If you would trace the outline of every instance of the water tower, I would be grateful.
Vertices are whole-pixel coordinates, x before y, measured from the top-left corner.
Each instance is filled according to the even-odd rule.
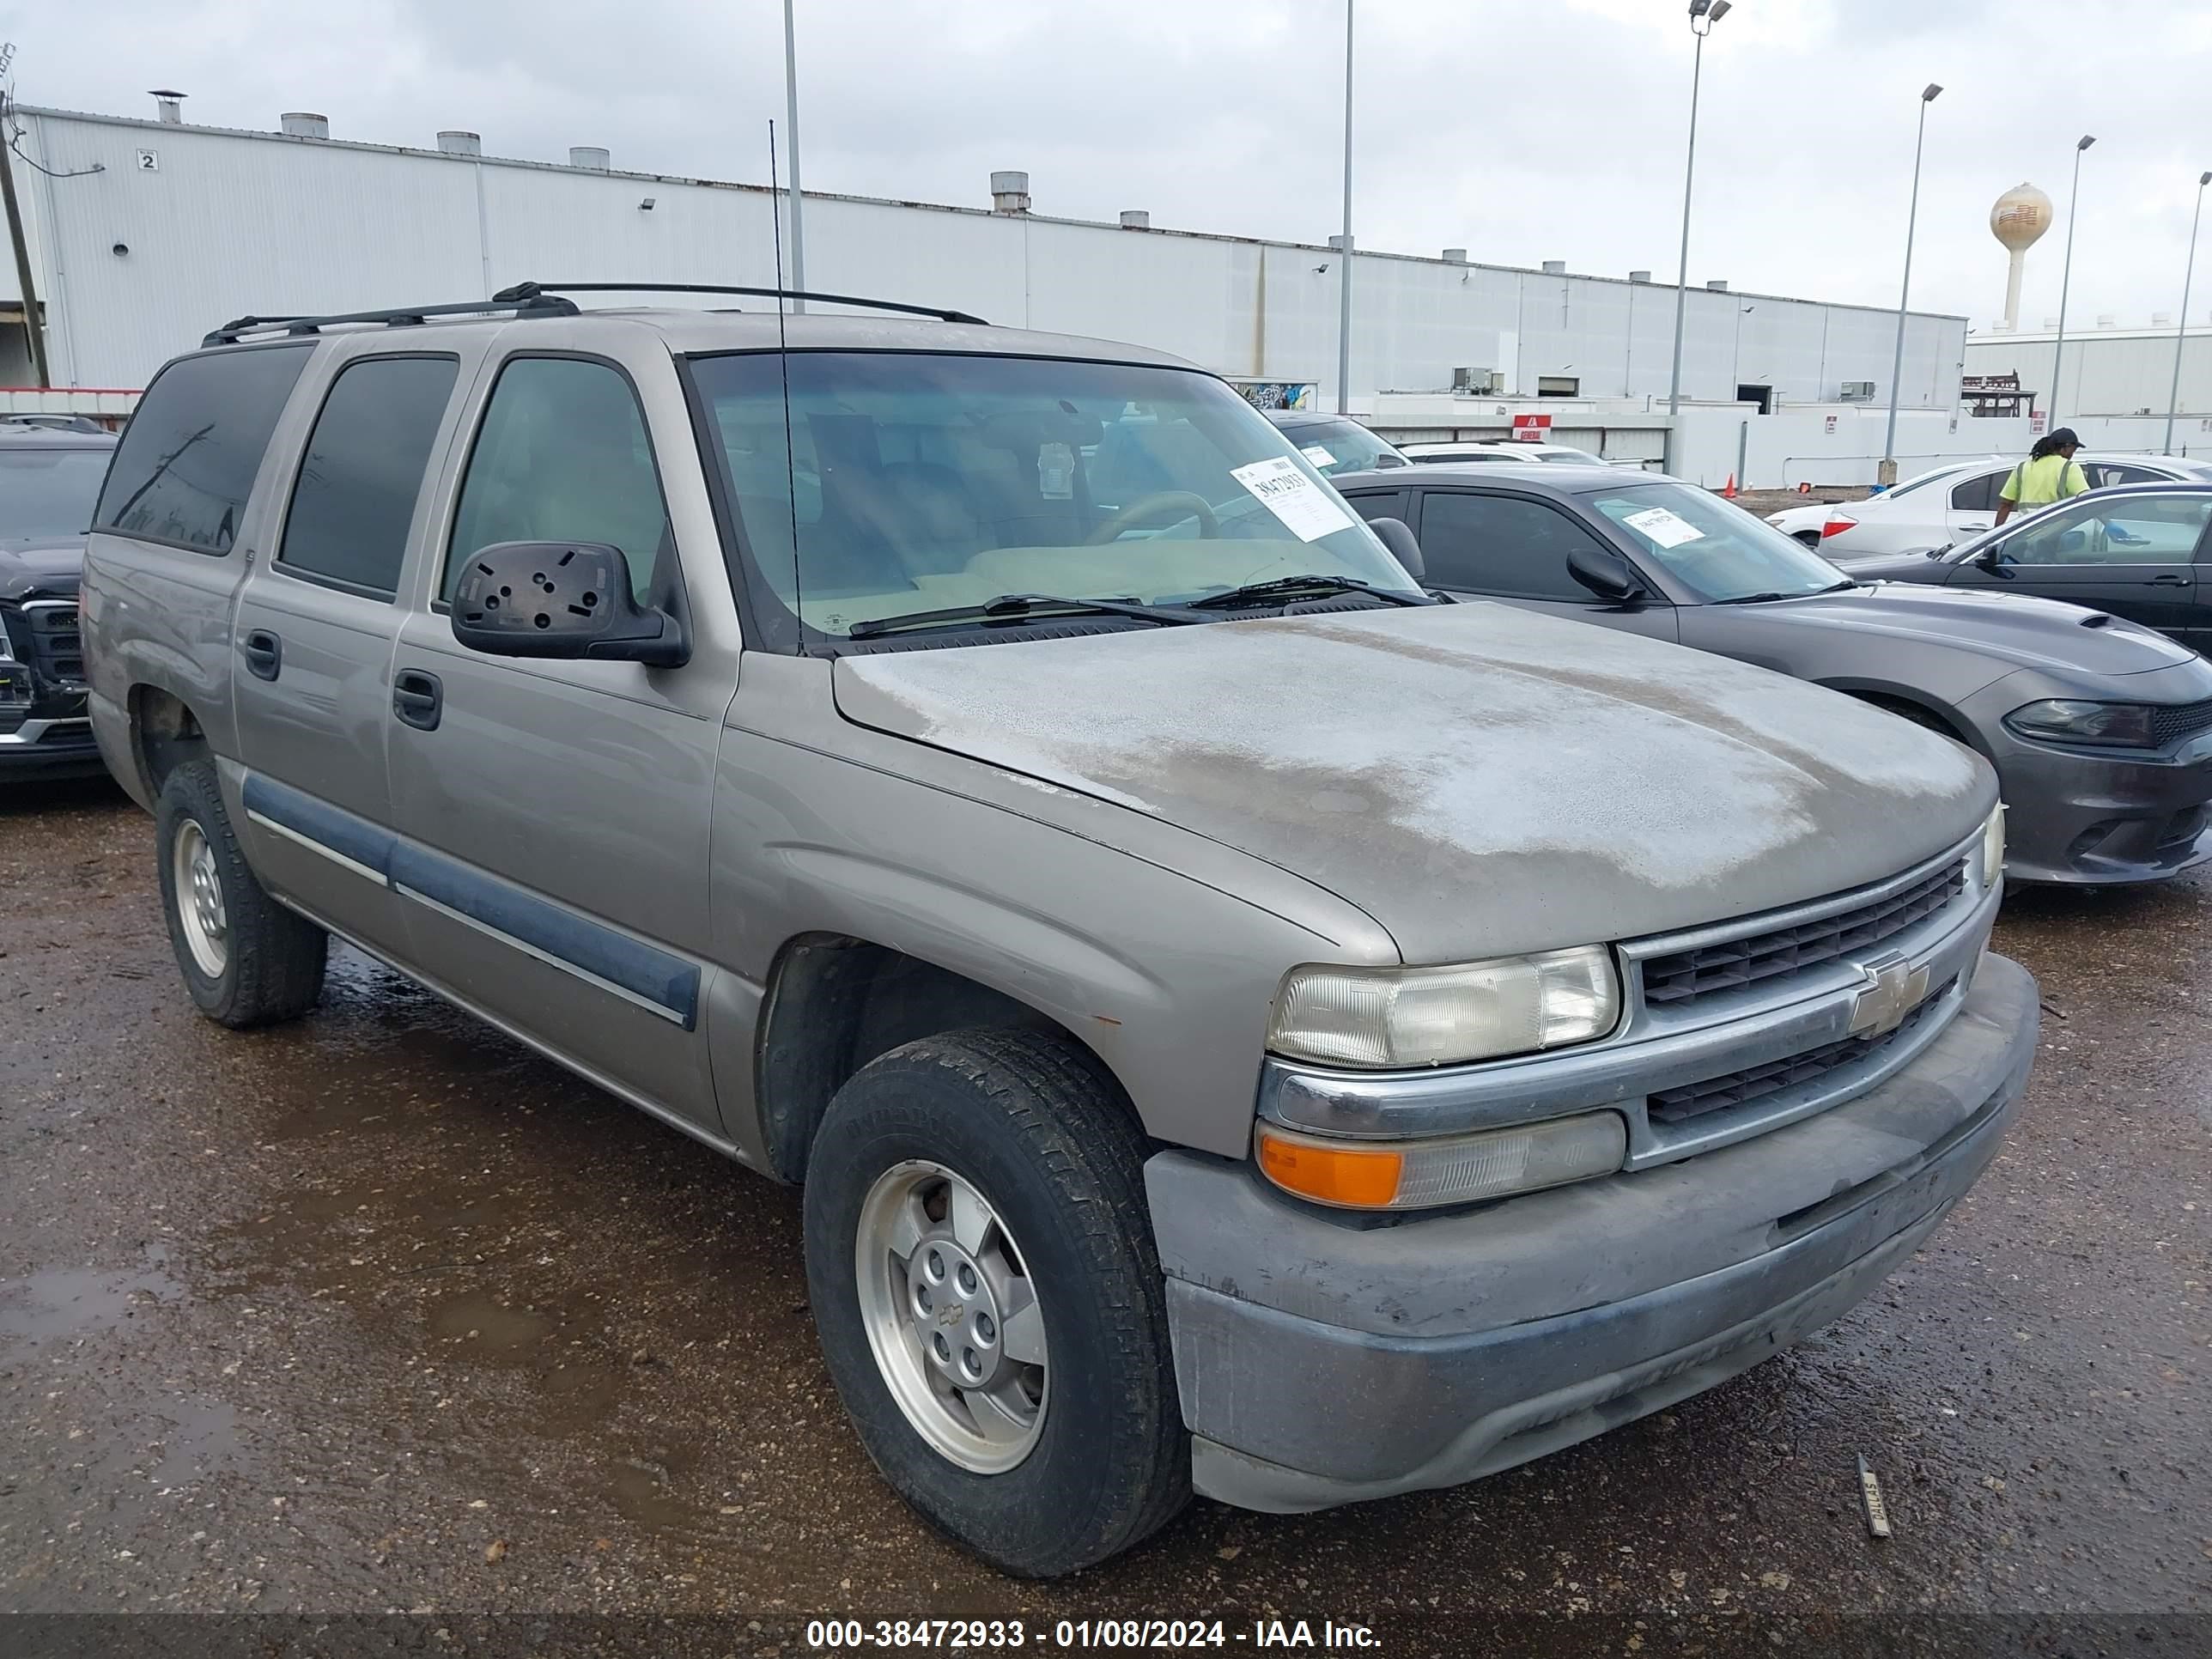
[[[2008,332],[2016,327],[2025,252],[2051,228],[2054,214],[2051,199],[2033,185],[2024,183],[2002,194],[1991,209],[1990,222],[1992,233],[2008,252],[2009,258],[2002,329]]]

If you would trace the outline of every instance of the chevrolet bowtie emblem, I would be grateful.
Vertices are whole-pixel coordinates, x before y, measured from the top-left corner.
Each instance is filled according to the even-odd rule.
[[[1850,1029],[1851,1035],[1865,1037],[1881,1036],[1895,1030],[1910,1012],[1925,999],[1929,988],[1929,970],[1926,965],[1913,966],[1902,954],[1861,964],[1872,984],[1859,994],[1854,1006]]]

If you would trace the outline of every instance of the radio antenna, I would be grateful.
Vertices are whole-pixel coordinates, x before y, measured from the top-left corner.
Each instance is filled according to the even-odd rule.
[[[806,624],[804,611],[799,546],[799,528],[798,520],[786,316],[788,301],[779,295],[777,304],[779,343],[778,367],[781,383],[793,568],[793,609],[799,625],[801,647],[803,651]],[[785,288],[775,125],[772,118],[768,122],[771,192],[770,202],[775,266],[775,286],[779,291]]]

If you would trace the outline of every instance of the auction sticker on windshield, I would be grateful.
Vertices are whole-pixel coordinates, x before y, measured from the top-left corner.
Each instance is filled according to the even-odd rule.
[[[1266,506],[1282,524],[1302,540],[1310,542],[1351,526],[1352,521],[1346,511],[1311,481],[1288,456],[1280,456],[1231,469],[1231,476]]]
[[[1705,532],[1665,507],[1644,509],[1625,515],[1622,522],[1642,533],[1663,550],[1704,538]]]
[[[1326,468],[1335,464],[1336,459],[1330,451],[1319,444],[1302,447],[1301,453],[1318,468]]]

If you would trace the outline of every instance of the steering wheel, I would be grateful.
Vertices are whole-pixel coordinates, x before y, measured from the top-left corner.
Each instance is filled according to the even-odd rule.
[[[1085,544],[1099,544],[1113,541],[1127,530],[1171,509],[1176,517],[1194,516],[1199,521],[1201,539],[1218,538],[1219,522],[1212,507],[1204,498],[1193,492],[1180,490],[1157,491],[1115,511],[1088,536]]]

